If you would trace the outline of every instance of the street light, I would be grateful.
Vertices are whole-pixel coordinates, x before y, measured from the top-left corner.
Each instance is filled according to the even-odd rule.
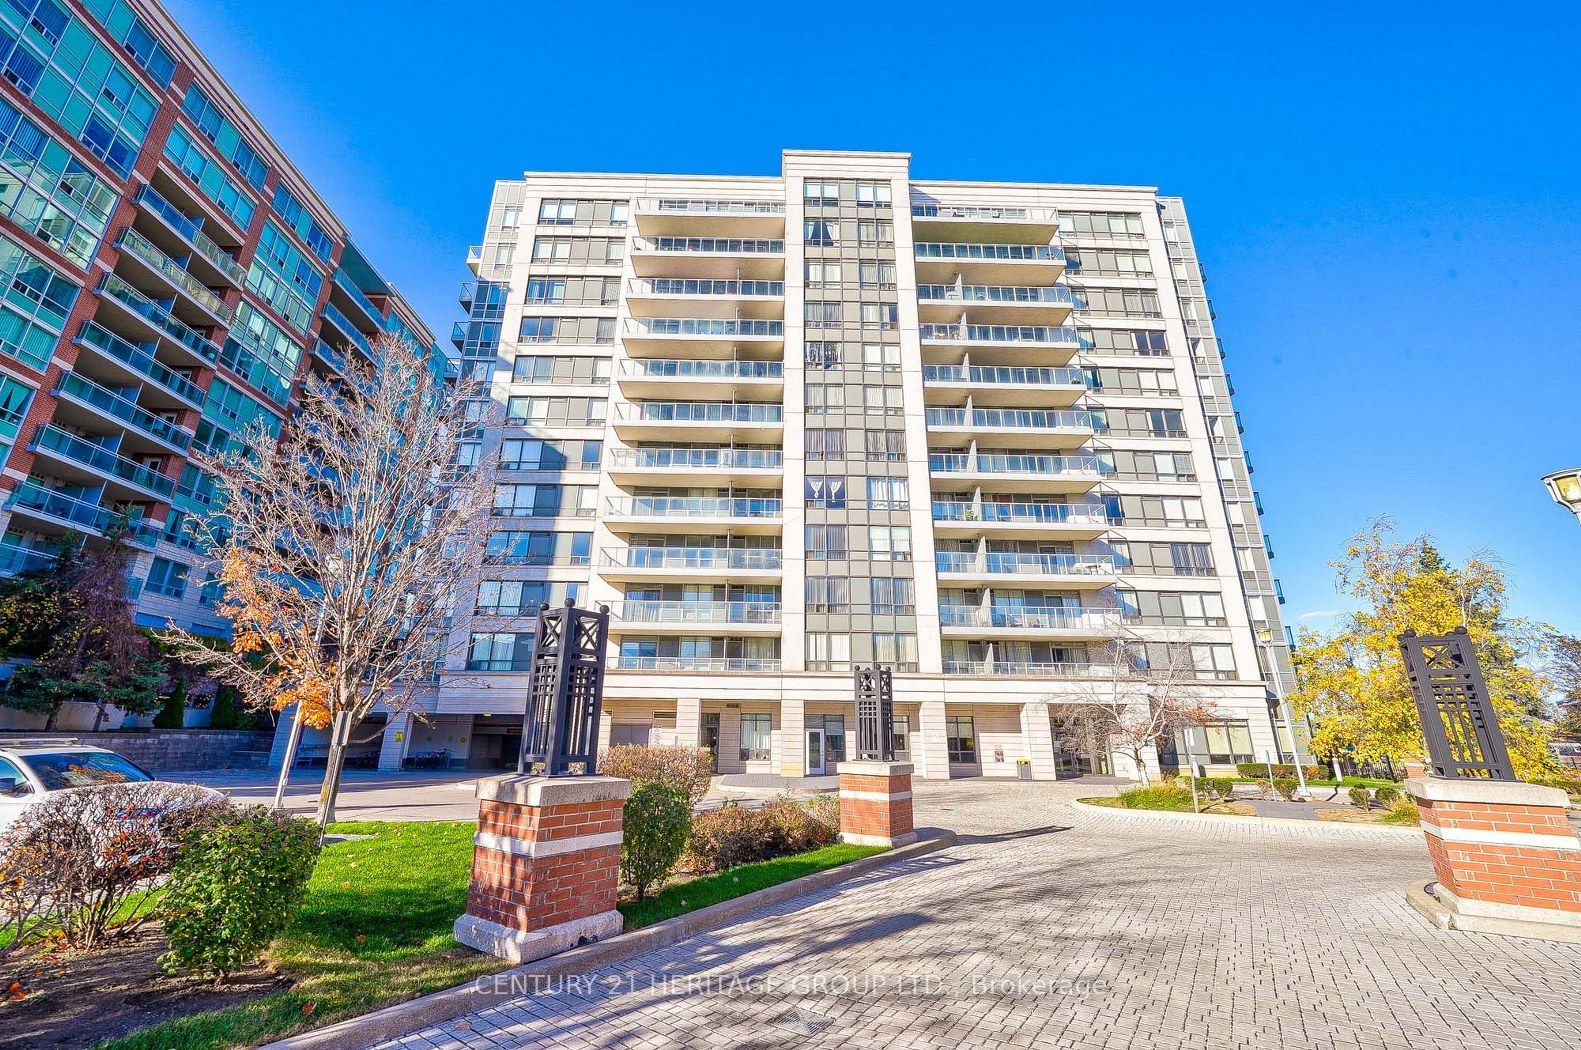
[[[1572,468],[1547,475],[1542,479],[1555,503],[1569,509],[1581,520],[1581,468]]]

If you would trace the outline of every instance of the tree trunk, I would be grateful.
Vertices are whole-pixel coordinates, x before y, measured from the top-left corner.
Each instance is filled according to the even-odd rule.
[[[1151,783],[1142,747],[1137,747],[1132,750],[1131,754],[1143,787],[1149,787]]]
[[[60,702],[52,705],[47,716],[43,731],[50,732],[55,730],[58,722],[58,718],[62,705]]]
[[[344,766],[345,753],[352,726],[350,712],[338,713],[332,725],[325,773],[321,786],[317,821],[322,829],[334,820],[335,804],[340,786],[341,772]]]
[[[99,732],[101,729],[106,718],[108,701],[101,701],[97,706],[93,728],[93,732]]]

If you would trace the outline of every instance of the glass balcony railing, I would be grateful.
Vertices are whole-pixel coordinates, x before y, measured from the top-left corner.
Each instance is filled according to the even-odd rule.
[[[96,533],[103,533],[118,517],[116,513],[95,503],[62,493],[30,479],[20,484],[6,501],[6,508],[30,510]],[[151,523],[135,518],[130,521],[129,540],[149,548],[154,546],[159,536],[159,528]]]
[[[773,201],[739,201],[704,199],[681,199],[661,198],[641,202],[639,206],[643,209],[666,213],[691,214],[748,215],[784,215],[785,203]]]
[[[168,307],[150,298],[113,273],[105,275],[99,287],[100,293],[111,297],[185,348],[211,364],[220,357],[220,347],[172,315]]]
[[[1071,289],[1065,285],[1042,286],[951,285],[943,284],[924,284],[918,286],[918,299],[925,302],[981,303],[1016,305],[1035,305],[1042,304],[1074,306]]]
[[[54,565],[60,559],[57,553],[0,541],[0,575],[10,576],[44,569]]]
[[[1100,665],[1084,662],[1037,662],[982,660],[957,660],[945,659],[943,663],[943,672],[948,675],[991,676],[1033,678],[1077,678],[1099,674],[1104,670]]]
[[[728,338],[747,337],[779,337],[783,335],[783,322],[777,320],[694,318],[630,318],[627,324],[627,334],[638,336],[687,336]]]
[[[977,366],[951,365],[923,365],[923,377],[926,382],[1024,386],[1033,385],[1061,385],[1086,388],[1086,376],[1082,369],[1069,367]]]
[[[1023,220],[1033,217],[1031,212],[1028,208],[975,205],[953,205],[932,202],[920,204],[914,203],[911,207],[911,213],[914,217],[929,218],[988,219],[1002,219]]]
[[[371,360],[375,360],[375,354],[372,346],[367,337],[351,323],[341,311],[330,303],[326,303],[323,309],[323,316],[332,323]]]
[[[923,323],[919,327],[919,339],[956,343],[968,342],[985,343],[1022,343],[1064,345],[1078,348],[1080,344],[1078,330],[1073,326],[1027,326]]]
[[[943,604],[939,607],[941,624],[948,626],[1078,630],[1100,632],[1106,632],[1116,629],[1120,618],[1112,611],[1063,606],[990,607]]]
[[[783,453],[777,450],[758,449],[705,448],[639,448],[613,450],[610,454],[611,465],[624,467],[662,469],[672,468],[779,469],[783,464]]]
[[[346,359],[343,354],[331,347],[321,339],[315,342],[314,352],[317,357],[324,361],[336,372],[344,376],[348,373],[348,367]]]
[[[776,361],[724,361],[701,359],[626,359],[621,362],[621,375],[640,378],[741,379],[780,379],[783,375],[783,363]]]
[[[619,654],[613,669],[622,670],[699,672],[779,672],[781,664],[779,658],[745,658],[682,656],[643,656]]]
[[[1063,249],[1057,246],[1009,244],[982,244],[943,242],[919,242],[914,246],[917,259],[950,259],[968,261],[1005,261],[1062,262],[1066,259]]]
[[[782,500],[777,498],[733,497],[697,497],[641,496],[611,498],[608,503],[609,513],[616,516],[635,517],[709,518],[718,517],[756,519],[776,519],[782,514]]]
[[[778,601],[640,600],[627,600],[611,603],[611,613],[614,618],[624,622],[678,624],[747,624],[766,625],[779,624],[781,617],[781,607]]]
[[[748,570],[774,571],[783,567],[781,550],[770,548],[681,547],[633,546],[628,548],[604,552],[604,564],[611,567],[669,569]]]
[[[178,262],[170,257],[135,229],[126,228],[115,244],[118,249],[134,256],[153,269],[209,313],[228,326],[233,318],[233,312],[220,297],[194,277]]]
[[[83,323],[76,339],[77,344],[90,346],[117,360],[181,398],[195,405],[202,406],[206,394],[188,379],[157,361],[151,353],[90,320]]]
[[[35,451],[44,450],[169,499],[175,491],[175,481],[146,466],[120,456],[116,453],[67,432],[51,424],[44,424],[38,428],[32,447]]]
[[[370,320],[382,326],[383,314],[360,288],[358,288],[342,270],[336,269],[332,278],[335,285],[354,303],[367,314]]]
[[[144,186],[138,195],[135,202],[145,210],[158,216],[185,240],[214,267],[224,273],[238,286],[244,283],[247,271],[236,260],[203,232],[198,221],[188,217],[149,186]]]
[[[936,570],[941,573],[968,573],[1082,576],[1111,575],[1117,570],[1113,555],[1088,555],[1005,552],[962,552],[940,551],[936,553]]]
[[[1107,509],[1103,504],[1075,503],[1076,504],[986,501],[980,502],[934,500],[932,506],[933,520],[996,523],[1019,523],[1043,525],[1076,524],[1105,526],[1109,524]]]
[[[641,296],[712,296],[735,297],[781,297],[785,293],[784,281],[759,280],[673,278],[632,279],[628,286],[630,294]]]
[[[637,238],[636,247],[642,251],[668,253],[688,253],[742,255],[783,255],[785,248],[784,239],[690,237],[661,236],[648,238]]]
[[[926,423],[930,426],[944,428],[1019,428],[1024,429],[1098,431],[1105,429],[1103,417],[1097,413],[1069,410],[1057,410],[986,408],[968,410],[963,408],[929,407],[926,411]]]
[[[191,432],[143,409],[131,401],[74,372],[63,373],[56,389],[57,396],[68,396],[102,411],[148,435],[175,447],[184,452],[190,447],[193,436]]]
[[[783,416],[783,406],[779,404],[723,402],[644,402],[618,406],[617,419],[628,422],[753,423],[780,423]]]
[[[1098,478],[1114,472],[1114,467],[1093,456],[1068,456],[1021,453],[991,454],[978,452],[975,456],[967,453],[935,453],[930,455],[930,470],[942,473],[973,473],[1062,477],[1089,477]]]

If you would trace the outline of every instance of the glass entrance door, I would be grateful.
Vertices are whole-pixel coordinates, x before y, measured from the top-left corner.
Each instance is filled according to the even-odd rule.
[[[806,731],[807,751],[807,775],[822,775],[826,773],[824,731],[820,728],[811,728]]]
[[[717,774],[719,770],[718,763],[720,736],[720,715],[716,713],[707,713],[703,715],[701,729],[701,745],[709,751],[712,761],[712,771]]]

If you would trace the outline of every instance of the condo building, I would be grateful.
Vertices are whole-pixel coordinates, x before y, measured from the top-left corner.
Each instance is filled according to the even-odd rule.
[[[1229,381],[1182,202],[1148,187],[912,181],[906,153],[786,151],[777,177],[532,173],[497,185],[453,336],[465,378],[488,382],[505,421],[484,431],[467,458],[498,466],[484,573],[457,598],[452,658],[422,717],[392,716],[379,760],[395,767],[419,751],[478,769],[515,762],[537,609],[568,598],[612,612],[602,741],[707,746],[721,773],[826,774],[854,751],[853,666],[879,663],[894,669],[896,747],[924,778],[1135,772],[1061,721],[1061,708],[1101,694],[1109,660],[1189,665],[1195,691],[1224,717],[1190,742],[1193,762],[1214,765],[1292,752],[1280,701],[1289,678],[1287,641]],[[1186,742],[1164,743],[1158,762],[1178,764]]]
[[[383,332],[399,333],[419,347],[433,347],[433,335],[349,239],[342,224],[167,13],[151,0],[11,0],[0,4],[0,442],[0,572],[13,573],[49,564],[69,534],[100,544],[112,522],[125,518],[137,555],[128,584],[140,623],[224,636],[228,626],[213,611],[218,592],[189,524],[213,499],[212,480],[189,459],[197,450],[222,451],[242,429],[259,424],[278,432],[308,371],[336,374]],[[10,713],[7,724],[25,728],[30,718]],[[69,705],[62,728],[74,726]]]

